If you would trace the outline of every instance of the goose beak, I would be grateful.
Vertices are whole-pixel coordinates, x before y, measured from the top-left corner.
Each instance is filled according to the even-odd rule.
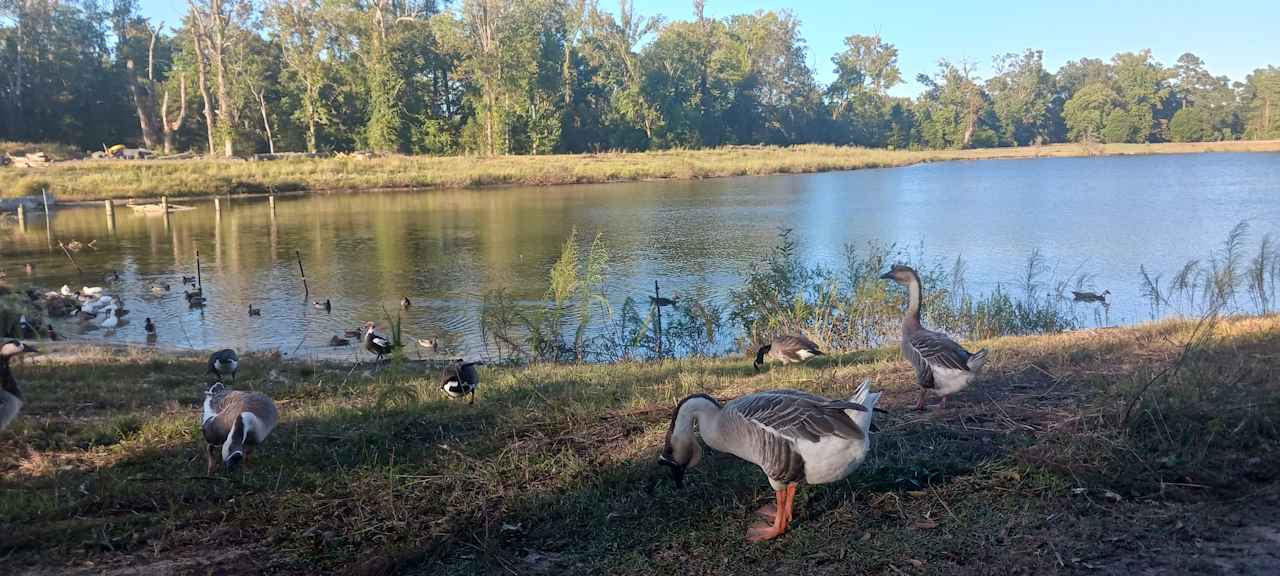
[[[244,454],[240,451],[236,451],[229,456],[224,462],[224,466],[228,473],[232,473],[238,470],[244,458]]]
[[[889,280],[893,280],[894,276],[892,271],[883,274],[879,276],[880,279]]]
[[[678,489],[683,489],[684,485],[684,478],[686,470],[686,466],[680,464],[664,456],[660,456],[658,463],[662,466],[666,466],[670,468],[672,479]]]

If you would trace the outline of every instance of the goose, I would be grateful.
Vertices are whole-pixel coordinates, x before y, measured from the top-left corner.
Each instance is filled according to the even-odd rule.
[[[376,361],[380,361],[384,355],[390,354],[392,350],[391,342],[384,337],[375,333],[375,326],[373,322],[366,322],[363,338],[363,343],[367,351],[376,355]]]
[[[150,342],[154,342],[157,338],[157,332],[156,327],[151,318],[145,318],[144,329],[146,335],[146,339]]]
[[[802,335],[786,335],[775,338],[771,343],[762,346],[757,350],[756,358],[753,364],[755,371],[759,372],[766,363],[766,355],[785,364],[804,362],[813,357],[825,355],[813,341]]]
[[[460,398],[464,396],[470,396],[469,404],[474,404],[474,395],[479,382],[479,374],[475,366],[482,362],[465,362],[460,358],[449,363],[443,370],[441,388],[450,398]]]
[[[683,399],[674,410],[659,464],[669,467],[677,488],[683,487],[685,471],[701,461],[702,450],[697,435],[713,449],[732,454],[761,467],[775,493],[776,503],[761,508],[757,513],[771,519],[773,523],[753,526],[746,532],[750,541],[773,539],[786,531],[792,518],[795,491],[798,483],[818,484],[831,483],[845,478],[863,462],[869,449],[869,431],[874,410],[881,393],[870,391],[870,379],[865,379],[849,401],[833,400],[798,390],[768,390],[741,397],[722,405],[708,394],[696,394]]]
[[[907,266],[893,265],[890,271],[882,275],[882,279],[892,280],[907,287],[909,299],[903,322],[901,348],[905,357],[914,368],[921,391],[916,409],[923,410],[928,392],[932,391],[943,398],[939,408],[945,408],[946,397],[967,387],[985,363],[987,356],[986,348],[972,354],[946,335],[923,328],[920,320],[921,314],[922,286],[919,277],[915,270]]]
[[[401,305],[402,309],[406,309],[410,308],[412,304],[410,300],[407,296],[403,296],[401,301]]]
[[[1110,294],[1109,290],[1104,290],[1101,294],[1097,293],[1084,291],[1072,291],[1074,301],[1081,302],[1100,302],[1106,305],[1106,297]]]
[[[433,349],[437,347],[438,343],[438,339],[426,338],[417,339],[417,343],[422,347],[428,349]]]
[[[261,393],[234,391],[227,390],[223,382],[216,382],[206,391],[203,405],[201,426],[207,449],[208,474],[213,475],[217,470],[219,461],[230,472],[234,472],[242,463],[246,463],[254,447],[264,442],[278,422],[278,411],[271,398]],[[214,456],[221,449],[220,461]]]
[[[10,360],[25,353],[39,354],[39,350],[32,346],[24,344],[20,341],[10,339],[0,345],[0,431],[5,430],[17,416],[24,402],[23,394],[9,366]]]
[[[196,277],[191,276],[182,275],[181,280],[183,284],[192,284],[196,282]]]
[[[110,306],[103,310],[107,317],[98,325],[103,328],[116,328],[119,324],[121,318],[115,314],[117,310],[114,306]]]
[[[64,284],[60,289],[60,293],[64,296],[68,297],[77,296],[78,294],[74,292],[70,289],[68,285]]]
[[[252,317],[261,317],[261,308],[255,308],[251,303],[248,307],[248,315]]]
[[[674,306],[679,300],[678,296],[677,298],[656,297],[650,296],[649,300],[652,306],[665,307]]]
[[[90,287],[86,286],[81,288],[80,294],[90,297],[97,297],[102,295],[104,289],[101,287]]]
[[[222,349],[210,355],[208,372],[213,374],[220,383],[224,377],[229,375],[233,378],[237,378],[239,362],[238,356],[234,350],[230,349]]]
[[[330,300],[327,299],[322,302],[320,301],[315,301],[313,305],[314,309],[321,309],[327,312],[331,312],[331,305]]]
[[[329,345],[332,347],[341,347],[346,346],[350,344],[350,340],[346,338],[340,337],[335,335],[330,338]]]

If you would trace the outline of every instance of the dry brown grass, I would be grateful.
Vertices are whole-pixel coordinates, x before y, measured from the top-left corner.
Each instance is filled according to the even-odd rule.
[[[38,169],[0,168],[0,197],[38,195],[43,187],[62,200],[201,196],[282,191],[342,191],[397,188],[449,188],[506,185],[534,186],[667,179],[685,180],[734,176],[817,172],[906,165],[924,162],[953,160],[1215,152],[1280,152],[1280,141],[1243,141],[1235,142],[1176,144],[1118,144],[1086,146],[1077,144],[970,150],[900,151],[814,145],[787,147],[729,147],[717,149],[571,155],[476,157],[391,156],[367,159],[348,157],[251,162],[232,160],[73,161]]]

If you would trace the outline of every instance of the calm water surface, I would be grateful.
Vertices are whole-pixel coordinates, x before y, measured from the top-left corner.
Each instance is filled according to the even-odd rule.
[[[1268,231],[1280,236],[1280,154],[1201,154],[1186,155],[954,162],[890,169],[701,181],[279,197],[274,218],[265,199],[224,200],[220,219],[209,200],[176,203],[198,208],[164,217],[118,208],[111,228],[101,205],[59,209],[47,231],[42,214],[29,218],[25,232],[12,224],[0,229],[0,267],[16,285],[29,281],[45,287],[100,285],[125,298],[131,322],[111,334],[101,330],[81,335],[71,323],[61,330],[72,337],[144,343],[143,318],[151,317],[159,324],[161,345],[202,348],[280,349],[289,354],[351,356],[356,348],[329,349],[328,338],[369,319],[385,325],[384,309],[394,315],[404,294],[414,302],[403,323],[408,337],[450,337],[452,353],[483,355],[478,328],[480,294],[504,286],[520,299],[533,301],[545,294],[547,273],[570,231],[577,228],[584,246],[597,231],[603,232],[610,254],[609,298],[617,307],[628,295],[643,300],[658,279],[665,293],[700,291],[721,302],[784,228],[793,228],[808,262],[838,265],[844,244],[883,240],[948,265],[958,254],[967,261],[968,290],[987,293],[998,285],[1018,286],[1028,253],[1039,248],[1058,279],[1084,272],[1095,274],[1092,288],[1112,290],[1111,323],[1142,321],[1150,316],[1139,290],[1138,265],[1169,275],[1186,259],[1205,255],[1240,220],[1249,220],[1255,238]],[[190,311],[182,298],[179,275],[195,275],[195,251],[200,250],[207,308]],[[72,239],[96,244],[75,255],[85,274],[79,275],[56,244]],[[305,298],[294,252],[301,253],[311,291]],[[174,291],[153,296],[150,285],[169,282]],[[312,300],[330,299],[333,312],[313,309]],[[261,318],[246,315],[249,304],[264,309]],[[119,271],[121,282],[103,283],[109,271]]]

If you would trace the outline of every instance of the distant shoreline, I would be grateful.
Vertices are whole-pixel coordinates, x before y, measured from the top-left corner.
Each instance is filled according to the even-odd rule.
[[[173,199],[275,193],[335,192],[475,188],[498,186],[539,186],[669,180],[694,180],[738,176],[812,173],[903,166],[936,161],[1233,152],[1280,152],[1280,140],[1190,143],[1130,144],[1075,144],[960,150],[902,151],[816,145],[785,147],[728,147],[715,149],[568,155],[480,157],[460,156],[437,157],[415,156],[303,158],[262,161],[210,159],[162,160],[84,160],[60,162],[41,168],[0,167],[0,197],[38,196],[45,188],[61,203],[124,199],[144,200],[167,196]]]

